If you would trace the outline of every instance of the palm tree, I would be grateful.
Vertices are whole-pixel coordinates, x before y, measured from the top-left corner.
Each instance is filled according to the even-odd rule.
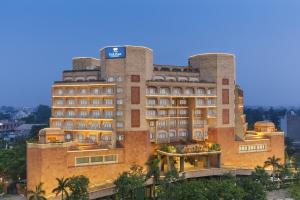
[[[270,166],[272,166],[272,170],[273,182],[274,180],[275,171],[280,167],[279,161],[280,162],[281,159],[280,158],[276,158],[274,154],[273,156],[268,158],[264,163],[264,165],[265,167]]]
[[[68,185],[69,178],[64,179],[64,177],[60,178],[62,179],[56,178],[56,179],[58,183],[58,186],[52,190],[53,191],[51,192],[56,194],[56,196],[61,193],[61,199],[64,200],[64,193],[66,196],[68,200],[69,194],[68,196],[68,191],[66,189],[68,188],[69,184]]]
[[[35,191],[30,190],[26,193],[29,195],[29,200],[48,200],[43,196],[45,195],[45,191],[42,188],[43,183],[39,183],[35,188]]]

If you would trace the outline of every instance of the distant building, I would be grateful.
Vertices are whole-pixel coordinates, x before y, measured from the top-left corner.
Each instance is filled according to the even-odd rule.
[[[254,168],[258,165],[262,166],[267,158],[274,155],[284,161],[284,133],[276,131],[274,124],[266,121],[256,123],[253,131],[247,131],[247,125],[243,111],[243,92],[236,83],[235,66],[235,55],[224,53],[212,53],[195,55],[188,58],[188,66],[153,64],[153,52],[150,48],[135,46],[109,47],[101,49],[101,59],[81,57],[73,59],[73,69],[64,71],[61,81],[55,82],[52,88],[52,116],[50,120],[50,128],[45,128],[39,132],[39,143],[27,143],[27,189],[33,189],[42,181],[47,196],[51,196],[53,188],[57,186],[56,177],[69,177],[75,175],[83,175],[89,178],[91,186],[99,186],[103,184],[111,183],[123,172],[128,170],[134,164],[139,164],[145,168],[148,157],[156,154],[161,161],[159,167],[161,171],[166,172],[170,169],[172,160],[179,171],[184,171],[215,167]],[[181,150],[171,153],[160,149],[160,144],[167,144]]]
[[[293,110],[289,110],[282,121],[283,128],[284,126],[286,130],[286,136],[289,137],[294,140],[295,144],[298,146],[300,146],[300,116],[296,114]]]

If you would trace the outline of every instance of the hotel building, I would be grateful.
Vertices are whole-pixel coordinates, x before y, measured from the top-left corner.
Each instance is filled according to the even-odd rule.
[[[236,83],[235,57],[231,54],[223,53],[211,53],[194,55],[188,58],[187,66],[153,64],[153,52],[149,48],[137,46],[124,46],[122,47],[107,47],[100,50],[100,58],[76,57],[72,61],[72,69],[63,72],[62,80],[55,82],[52,88],[52,116],[50,120],[50,127],[40,131],[38,143],[27,143],[27,167],[28,189],[34,188],[38,183],[43,182],[47,196],[52,196],[51,191],[57,184],[55,178],[68,177],[75,175],[86,175],[90,180],[90,188],[113,182],[121,172],[128,170],[134,163],[145,167],[149,156],[156,155],[162,159],[161,170],[166,170],[164,166],[170,167],[169,157],[173,156],[175,161],[179,158],[175,165],[181,172],[194,167],[214,167],[253,168],[264,163],[267,158],[274,155],[284,160],[284,137],[282,132],[277,132],[272,122],[259,122],[255,124],[255,130],[248,132],[243,111],[243,92]],[[171,154],[158,149],[164,144],[182,148],[184,152]],[[213,150],[209,148],[215,144],[221,147]],[[187,161],[190,157],[194,159],[192,163]]]

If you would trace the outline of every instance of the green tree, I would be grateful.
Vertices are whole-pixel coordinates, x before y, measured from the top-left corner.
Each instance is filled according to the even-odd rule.
[[[44,198],[45,192],[42,187],[43,185],[43,183],[39,183],[35,188],[34,192],[33,190],[29,190],[27,193],[28,197],[29,200],[46,200],[45,196]]]
[[[57,197],[60,193],[61,195],[61,199],[64,200],[64,194],[67,200],[69,197],[69,195],[67,189],[69,186],[69,178],[64,179],[64,177],[60,178],[62,179],[56,178],[56,179],[58,183],[58,186],[55,188],[54,188],[52,192],[56,194]]]
[[[88,200],[89,198],[88,187],[89,183],[89,179],[86,177],[82,175],[80,176],[74,176],[70,178],[69,179],[68,183],[68,187],[71,193],[69,196],[69,199],[72,200]]]
[[[240,179],[239,184],[240,187],[245,191],[245,195],[243,198],[243,200],[254,200],[252,199],[259,200],[265,200],[266,198],[266,192],[263,186],[260,182],[254,181],[251,177],[248,177]]]
[[[276,158],[274,154],[272,157],[268,157],[268,158],[264,163],[264,165],[265,167],[272,166],[272,173],[273,179],[274,181],[275,173],[278,169],[280,167],[280,163],[279,163],[281,159],[280,158]]]
[[[252,180],[257,182],[262,183],[260,184],[266,188],[270,186],[271,182],[270,177],[269,175],[263,167],[258,166],[254,169],[256,170],[250,174],[252,175],[250,176]]]
[[[51,108],[49,106],[45,105],[39,105],[36,110],[36,111],[31,114],[23,119],[26,123],[35,124],[33,123],[43,124],[47,124],[49,123],[49,119],[51,115]]]
[[[142,167],[141,167],[137,165],[133,165],[130,170],[129,172],[123,172],[114,182],[114,183],[116,187],[116,195],[117,199],[128,200],[140,199],[144,199],[145,195],[144,187],[145,177]]]
[[[17,181],[17,180],[26,178],[26,146],[25,141],[21,142],[16,146],[15,146],[11,149],[0,149],[0,176],[5,178],[6,179],[12,179],[13,181]]]
[[[298,182],[294,184],[288,189],[288,193],[289,192],[291,198],[295,199],[296,200],[300,200],[300,183]]]
[[[152,194],[155,199],[156,194],[155,191],[155,187],[156,185],[159,181],[160,177],[160,173],[159,166],[160,160],[158,158],[150,157],[147,164],[148,164],[148,167],[147,178],[149,178],[153,177],[153,181],[152,188],[153,194]]]

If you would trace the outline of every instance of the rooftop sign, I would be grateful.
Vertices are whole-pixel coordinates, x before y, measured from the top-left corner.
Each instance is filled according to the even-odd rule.
[[[105,48],[105,55],[106,59],[124,58],[126,57],[126,48],[124,47],[109,47]]]

